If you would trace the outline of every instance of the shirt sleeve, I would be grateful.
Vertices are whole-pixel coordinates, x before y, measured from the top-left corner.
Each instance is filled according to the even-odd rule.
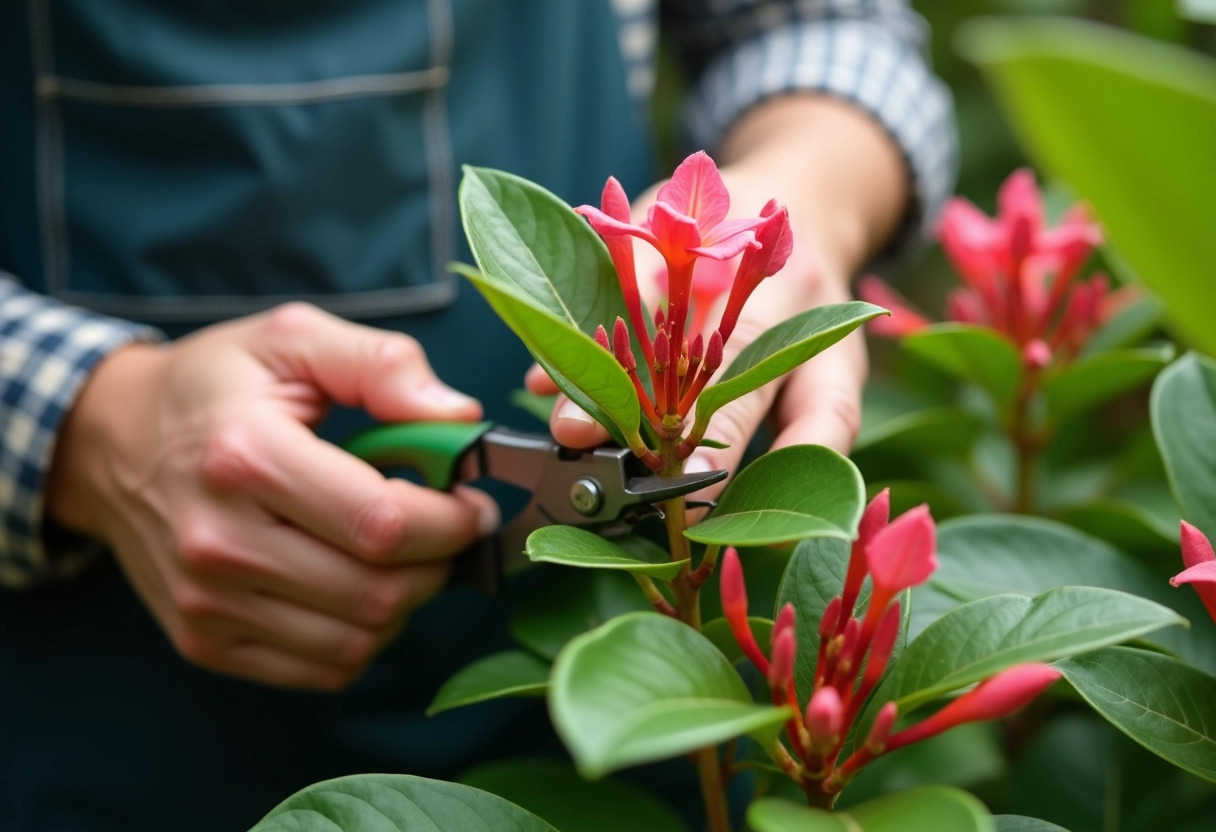
[[[772,96],[795,91],[812,91],[839,97],[866,111],[894,140],[901,152],[911,179],[914,198],[897,245],[915,241],[917,229],[928,229],[953,190],[958,156],[952,98],[946,86],[931,73],[923,54],[929,36],[926,24],[903,0],[670,0],[663,7],[664,23],[684,63],[696,78],[687,114],[690,133],[699,146],[716,148],[729,126],[751,107]]]
[[[26,588],[75,575],[100,548],[65,534],[72,542],[54,546],[54,555],[47,551],[44,517],[44,491],[59,428],[93,367],[112,350],[137,340],[158,340],[161,336],[156,330],[68,306],[23,288],[10,276],[0,271],[0,588]]]

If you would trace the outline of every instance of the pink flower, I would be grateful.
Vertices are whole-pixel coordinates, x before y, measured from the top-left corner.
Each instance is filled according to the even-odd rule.
[[[1185,583],[1192,584],[1212,618],[1216,622],[1216,554],[1210,541],[1199,529],[1185,521],[1181,521],[1182,556],[1187,569],[1172,578],[1169,583],[1176,587]]]
[[[858,283],[857,294],[863,300],[887,308],[892,314],[888,317],[879,317],[871,320],[868,326],[873,334],[885,337],[903,337],[924,328],[930,324],[929,319],[912,308],[910,304],[890,287],[886,282],[874,275],[864,276]]]
[[[785,264],[792,250],[793,240],[787,209],[779,207],[773,199],[762,208],[760,215],[763,221],[756,229],[756,236],[759,247],[745,251],[739,265],[719,328],[724,342],[728,339],[733,330],[745,302],[763,279],[777,273]]]
[[[873,587],[871,608],[881,609],[901,591],[925,582],[937,567],[936,548],[936,530],[927,506],[922,505],[906,512],[874,535],[864,549]]]

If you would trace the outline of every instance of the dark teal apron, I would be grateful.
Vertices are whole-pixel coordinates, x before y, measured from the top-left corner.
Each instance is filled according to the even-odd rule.
[[[626,91],[609,3],[560,0],[31,0],[6,3],[0,13],[0,265],[44,293],[111,314],[155,324],[174,334],[291,298],[305,298],[355,319],[406,330],[421,340],[441,377],[482,399],[492,418],[520,422],[504,404],[527,366],[527,356],[468,286],[459,286],[444,268],[453,259],[467,259],[454,204],[461,163],[501,167],[541,182],[574,203],[595,201],[610,172],[635,191],[647,178],[646,146]],[[108,559],[77,582],[26,593],[0,592],[0,828],[22,830],[234,830],[246,828],[286,795],[315,780],[369,769],[450,777],[478,758],[531,751],[545,716],[537,702],[508,701],[428,719],[421,712],[442,680],[474,656],[505,645],[505,604],[453,590],[415,615],[406,631],[353,689],[340,695],[287,694],[200,671],[179,658]]]

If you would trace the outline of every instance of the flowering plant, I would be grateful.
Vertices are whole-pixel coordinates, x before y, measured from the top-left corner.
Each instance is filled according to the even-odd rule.
[[[445,684],[431,707],[435,712],[509,696],[542,696],[573,764],[508,759],[469,774],[463,786],[400,775],[356,776],[308,788],[273,811],[256,829],[369,829],[386,818],[404,828],[424,818],[431,829],[685,829],[667,803],[640,785],[606,777],[616,771],[670,758],[687,758],[698,780],[704,825],[715,832],[737,828],[741,814],[752,830],[984,830],[1036,827],[1030,818],[996,821],[983,801],[920,770],[914,788],[886,787],[878,768],[907,758],[906,746],[934,749],[952,727],[1008,717],[1062,679],[1103,717],[1186,771],[1212,778],[1216,754],[1156,741],[1164,723],[1201,731],[1202,716],[1169,704],[1161,688],[1141,684],[1147,671],[1182,673],[1196,695],[1216,695],[1216,681],[1162,651],[1180,649],[1179,612],[1129,589],[1138,574],[1118,557],[1059,527],[1000,520],[938,526],[924,504],[888,520],[896,489],[878,489],[867,505],[863,477],[854,462],[824,447],[803,445],[764,454],[734,476],[709,517],[691,526],[683,497],[661,504],[665,548],[640,535],[608,539],[574,527],[548,526],[528,538],[531,560],[569,567],[517,609],[511,628],[520,648],[484,657]],[[462,215],[478,269],[459,267],[565,393],[660,476],[678,477],[692,450],[709,441],[710,418],[721,406],[778,378],[886,311],[863,301],[801,311],[744,346],[725,368],[722,354],[745,302],[760,280],[777,279],[794,242],[786,210],[770,201],[751,219],[729,219],[729,196],[710,157],[696,153],[681,165],[638,224],[618,183],[609,179],[599,207],[572,208],[532,183],[502,172],[468,168],[461,190]],[[968,213],[973,258],[991,290],[1002,268],[1075,272],[1079,249],[1094,244],[1095,227],[1077,214],[1067,234],[1042,230],[1029,206],[1025,176],[1020,219],[984,225]],[[1065,338],[1051,296],[1076,297],[1042,282],[1048,301],[1032,290],[1016,301],[1023,313],[992,305],[984,322],[1016,320],[1026,340],[1008,372],[1042,372],[1073,357],[1076,338],[1096,319],[1078,313]],[[653,246],[665,260],[668,301],[652,314],[643,303],[633,258],[633,239]],[[1060,547],[1092,562],[1058,574],[1038,567]],[[985,583],[990,568],[1011,570],[1021,563],[1028,580]],[[1100,562],[1115,579],[1070,578]],[[1051,360],[1023,360],[1037,340],[1053,351]],[[1013,547],[1013,554],[989,568],[992,546]],[[727,295],[716,327],[707,330],[718,295]],[[1064,707],[1049,693],[1037,708]],[[966,337],[1005,338],[977,328]]]

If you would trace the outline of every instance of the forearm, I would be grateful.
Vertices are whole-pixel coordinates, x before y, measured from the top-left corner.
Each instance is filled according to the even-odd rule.
[[[788,206],[798,243],[815,251],[825,274],[847,280],[888,243],[907,215],[911,196],[911,174],[898,146],[878,122],[851,103],[820,94],[799,92],[770,98],[745,113],[725,136],[718,160],[738,173],[770,184],[773,195]]]

